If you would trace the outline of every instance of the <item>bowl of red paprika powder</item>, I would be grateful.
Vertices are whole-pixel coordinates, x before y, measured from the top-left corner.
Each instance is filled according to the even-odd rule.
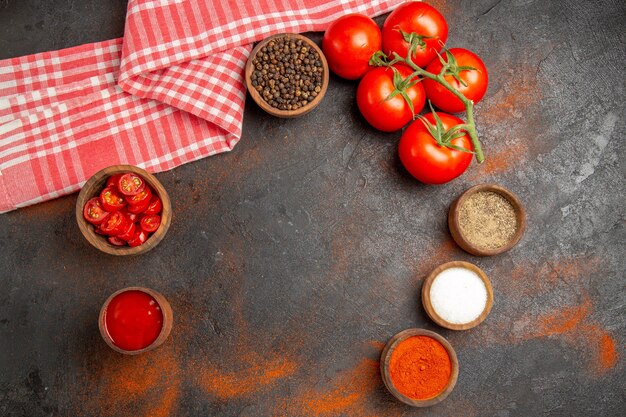
[[[128,287],[115,292],[103,304],[99,317],[99,330],[104,340],[111,348],[120,353],[130,355],[135,355],[152,350],[164,343],[171,331],[173,324],[173,314],[170,304],[159,292],[143,287]]]
[[[407,329],[397,334],[391,338],[383,350],[380,363],[382,377],[386,387],[397,399],[406,404],[416,407],[426,407],[434,405],[444,400],[453,389],[458,378],[458,362],[456,354],[449,342],[437,333],[423,329]]]

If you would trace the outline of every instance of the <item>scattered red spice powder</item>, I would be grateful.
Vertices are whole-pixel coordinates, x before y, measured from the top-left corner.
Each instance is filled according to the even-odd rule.
[[[429,4],[437,9],[440,13],[444,15],[444,17],[448,18],[447,14],[451,13],[452,10],[449,4],[444,0],[429,0]]]
[[[351,415],[365,417],[371,415],[366,408],[365,399],[382,384],[379,369],[379,362],[365,357],[355,367],[342,372],[332,381],[328,389],[318,390],[308,387],[303,387],[296,395],[292,395],[278,402],[272,416],[277,417],[287,417],[297,415],[321,417],[322,416],[338,416]]]
[[[616,365],[618,358],[615,341],[611,334],[595,322],[590,322],[589,316],[592,309],[592,302],[587,296],[580,305],[564,308],[543,316],[540,321],[541,325],[537,332],[529,334],[529,338],[559,335],[563,335],[566,341],[578,348],[589,353],[592,358],[592,370],[597,375],[604,373]]]
[[[589,313],[591,310],[591,302],[589,299],[585,299],[581,305],[563,308],[552,313],[547,314],[539,320],[540,325],[539,326],[536,335],[533,337],[540,337],[554,335],[559,335],[570,331],[576,328]]]
[[[290,376],[297,370],[298,366],[295,362],[278,355],[277,357],[265,361],[255,362],[240,371],[227,373],[221,371],[212,367],[203,367],[200,371],[200,376],[199,383],[205,390],[220,399],[225,400],[233,398],[246,396],[259,391],[271,385],[278,380]]]
[[[511,72],[510,76],[500,78],[506,80],[504,85],[499,89],[494,91],[488,90],[485,98],[476,107],[477,117],[479,120],[479,125],[491,126],[503,123],[509,125],[516,119],[520,119],[527,116],[530,107],[540,102],[542,98],[542,93],[535,74],[537,69],[530,65],[520,65],[519,61],[514,67],[509,65],[508,68],[515,68],[515,75]],[[507,63],[502,63],[503,67],[507,67]],[[519,74],[524,74],[520,79]]]
[[[381,351],[384,349],[385,345],[386,344],[382,342],[377,340],[371,340],[366,343],[369,345],[369,346],[379,351]]]
[[[564,340],[589,356],[592,371],[598,376],[616,367],[619,357],[615,340],[611,334],[599,324],[591,320],[590,316],[593,309],[593,304],[590,297],[585,295],[581,303],[551,311],[539,316],[525,316],[518,319],[518,330],[514,336],[507,336],[510,323],[500,323],[501,329],[494,331],[493,327],[499,324],[493,322],[489,334],[484,334],[485,339],[491,339],[496,343],[518,343],[525,340],[547,337],[560,337]],[[560,284],[568,286],[579,286],[582,280],[598,270],[602,262],[598,257],[586,256],[573,258],[558,258],[539,265],[526,263],[518,266],[503,265],[500,275],[509,276],[509,279],[500,281],[500,288],[507,296],[516,298],[532,296],[548,292]]]
[[[143,415],[146,417],[168,417],[174,415],[173,411],[176,403],[180,394],[180,387],[175,387],[173,388],[168,388],[162,395],[159,401],[152,407],[148,407],[148,411]]]
[[[501,148],[491,151],[486,155],[484,163],[480,166],[473,169],[470,178],[474,179],[480,176],[498,174],[505,172],[509,169],[517,165],[525,159],[528,152],[528,146],[522,142],[509,145],[503,145]]]
[[[434,269],[441,264],[453,260],[464,252],[459,247],[449,235],[445,239],[430,246],[425,248],[423,247],[419,248],[419,253],[413,253],[405,252],[404,259],[406,259],[408,264],[407,267],[416,272],[415,279],[421,281]]]
[[[504,262],[498,265],[493,275],[507,277],[507,279],[499,281],[499,288],[507,297],[520,298],[546,293],[561,284],[569,286],[577,286],[593,273],[597,273],[602,263],[598,257],[590,256],[583,256],[574,258],[566,257],[553,259],[546,261],[526,260],[518,264],[512,264],[508,262]]]
[[[614,367],[617,362],[618,356],[615,342],[611,336],[607,333],[603,333],[600,338],[599,359],[599,370],[604,371]]]
[[[527,315],[517,320],[513,327],[518,329],[511,335],[509,322],[492,323],[486,334],[478,335],[478,339],[472,339],[472,343],[486,342],[491,344],[495,343],[512,344],[519,343],[529,340],[548,337],[557,337],[568,343],[590,359],[590,367],[593,374],[600,375],[614,368],[619,360],[619,355],[615,340],[609,331],[590,318],[593,307],[591,299],[586,295],[580,304],[565,307],[537,316]]]
[[[517,74],[527,74],[521,78],[517,76],[500,77],[507,81],[500,89],[493,91],[489,90],[484,100],[476,105],[476,120],[479,127],[483,126],[483,132],[497,132],[502,131],[502,126],[506,125],[505,137],[481,137],[485,155],[485,162],[481,165],[472,165],[466,176],[471,180],[484,180],[485,175],[494,175],[503,173],[517,166],[530,158],[532,153],[527,142],[524,138],[529,134],[529,126],[534,122],[534,117],[541,117],[541,113],[533,113],[531,107],[541,101],[542,95],[539,84],[535,76],[536,70],[531,66],[521,68],[517,65],[518,70]],[[531,145],[534,150],[544,145],[532,143]],[[523,123],[516,123],[516,120],[524,119]],[[506,66],[506,62],[499,65]]]
[[[334,387],[328,391],[319,393],[313,396],[309,396],[303,399],[303,409],[316,416],[325,415],[332,413],[345,412],[355,406],[361,406],[365,396],[370,392],[374,390],[377,384],[376,380],[379,374],[377,361],[371,359],[365,358],[354,368],[345,373],[340,375],[336,381]]]
[[[392,352],[389,363],[389,376],[394,387],[402,394],[413,399],[423,400],[435,397],[445,388],[450,379],[452,371],[451,360],[447,351],[441,343],[432,337],[419,335],[410,337],[400,342]]]
[[[178,355],[168,343],[148,353],[135,356],[120,355],[112,351],[108,359],[99,364],[100,368],[96,372],[87,371],[82,382],[86,388],[88,395],[84,402],[78,405],[79,410],[78,415],[97,415],[103,417],[126,415],[133,415],[137,417],[164,417],[176,414],[175,409],[181,390],[182,381],[178,359]]]

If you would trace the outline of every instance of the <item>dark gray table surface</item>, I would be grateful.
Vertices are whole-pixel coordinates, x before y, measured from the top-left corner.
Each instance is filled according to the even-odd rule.
[[[475,111],[488,162],[481,166],[473,164],[462,177],[444,186],[425,186],[411,179],[398,162],[396,151],[398,134],[377,133],[360,118],[354,97],[357,84],[332,77],[327,97],[313,113],[292,121],[270,118],[249,100],[246,106],[243,139],[231,153],[211,157],[157,175],[173,198],[174,220],[166,238],[153,252],[133,259],[109,257],[88,246],[73,219],[76,194],[0,216],[0,416],[502,416],[626,416],[626,333],[625,122],[626,7],[624,1],[449,1],[436,3],[450,24],[449,45],[467,47],[482,56],[490,72],[490,90]],[[0,59],[122,36],[126,1],[0,0]],[[412,409],[397,402],[385,390],[377,370],[381,346],[397,331],[419,326],[440,332],[452,342],[461,363],[458,385],[446,401],[430,409]],[[509,253],[489,258],[477,258],[464,253],[452,242],[446,224],[447,207],[465,188],[488,181],[504,185],[519,195],[528,210],[529,227],[521,243]],[[103,300],[115,290],[132,285],[145,285],[164,293],[175,311],[175,326],[169,340],[157,351],[138,357],[123,357],[110,350],[99,337],[96,318]],[[435,266],[450,259],[475,262],[491,276],[496,300],[490,317],[477,328],[464,332],[445,331],[428,320],[420,304],[420,282]]]

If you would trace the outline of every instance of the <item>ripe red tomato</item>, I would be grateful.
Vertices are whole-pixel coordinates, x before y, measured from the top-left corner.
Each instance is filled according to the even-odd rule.
[[[348,79],[359,79],[369,70],[369,60],[373,53],[381,49],[381,31],[372,19],[362,14],[349,14],[339,18],[330,25],[323,36],[322,48],[331,70],[339,76]]]
[[[141,177],[132,173],[126,173],[109,177],[105,188],[101,191],[100,196],[90,199],[85,205],[83,212],[84,218],[95,226],[95,233],[105,236],[110,244],[116,246],[123,246],[127,244],[132,247],[143,244],[148,238],[150,234],[158,229],[161,223],[161,218],[159,214],[162,210],[163,205],[161,200]],[[125,190],[124,194],[121,189]]]
[[[159,227],[161,223],[161,218],[159,215],[149,214],[147,215],[143,215],[140,221],[140,225],[141,229],[149,233],[155,232]]]
[[[133,222],[137,222],[139,219],[139,214],[137,213],[131,213],[126,210],[127,211],[123,211],[125,215],[129,218],[129,220]]]
[[[100,200],[104,209],[109,212],[117,211],[122,209],[127,203],[119,192],[116,187],[107,186],[107,187],[103,189],[100,195]]]
[[[445,183],[461,175],[468,168],[474,154],[439,145],[421,119],[415,121],[404,131],[399,144],[399,156],[402,163],[412,176],[424,183],[431,184],[440,184]],[[444,113],[437,113],[446,132],[454,126],[464,123],[460,118]],[[466,134],[450,141],[452,145],[472,151],[473,149],[469,135]],[[424,118],[433,125],[437,125],[433,114],[427,114]]]
[[[127,208],[128,212],[137,214],[142,212],[146,210],[150,203],[152,195],[152,193],[149,187],[145,187],[142,191],[137,194],[130,196],[126,196],[126,200],[129,204]]]
[[[118,235],[116,236],[124,241],[128,241],[132,239],[136,230],[136,226],[134,222],[133,221],[129,219],[127,229]]]
[[[119,191],[123,194],[127,196],[132,196],[137,194],[144,190],[145,186],[145,182],[142,177],[133,173],[129,173],[123,174],[118,181],[118,185]]]
[[[87,201],[84,207],[83,211],[83,215],[86,220],[94,225],[98,225],[105,221],[109,214],[104,209],[99,198],[95,197]]]
[[[474,104],[478,103],[484,96],[488,86],[488,72],[483,62],[477,55],[470,51],[462,48],[451,48],[449,51],[454,58],[457,67],[472,67],[476,70],[462,70],[457,74],[464,84],[460,83],[453,75],[445,75],[446,81],[463,94],[468,99],[473,100]],[[465,107],[460,99],[456,97],[448,90],[436,81],[428,79],[423,80],[425,92],[427,96],[435,106],[442,110],[452,113],[456,113],[465,111]],[[443,66],[439,59],[436,59],[427,66],[426,70],[432,73],[438,74]],[[443,54],[444,61],[448,62],[448,58],[447,54]]]
[[[128,222],[129,220],[120,211],[116,211],[111,213],[107,218],[100,226],[101,231],[105,234],[109,236],[116,236],[123,233],[127,230]]]
[[[399,75],[394,75],[394,69],[386,67],[378,67],[369,71],[360,82],[357,91],[357,104],[361,113],[370,124],[377,129],[388,132],[399,130],[411,120],[414,114],[418,114],[425,105],[425,93],[420,81],[404,90],[412,103],[414,112],[410,108],[402,94],[397,94],[388,100],[389,95],[397,88],[399,82],[404,83],[403,79],[407,78],[412,72],[408,66],[398,64],[393,66]]]
[[[115,246],[125,246],[127,242],[118,237],[115,236],[111,236],[107,238],[107,241],[111,244]]]
[[[161,199],[157,196],[153,194],[148,206],[144,212],[144,214],[158,214],[161,212],[162,208],[162,204]]]
[[[119,180],[122,176],[122,174],[115,174],[117,175],[113,175],[108,178],[106,183],[106,187],[110,187],[112,186],[117,188],[119,183]]]
[[[140,229],[137,229],[132,239],[128,241],[128,245],[132,247],[138,246],[144,243],[147,239],[147,234],[144,230]]]
[[[413,33],[429,37],[423,39],[424,47],[418,47],[412,59],[415,64],[423,68],[427,65],[437,56],[437,52],[441,50],[443,44],[447,41],[448,33],[448,25],[442,14],[433,7],[423,2],[407,2],[397,7],[385,20],[382,31],[383,43],[383,50],[389,57],[394,52],[398,53],[402,58],[406,58],[410,46],[398,29],[408,34]]]

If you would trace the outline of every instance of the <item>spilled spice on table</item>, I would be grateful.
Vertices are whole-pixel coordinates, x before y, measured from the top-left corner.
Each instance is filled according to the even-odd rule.
[[[578,286],[593,273],[600,273],[601,259],[594,256],[579,256],[575,257],[557,257],[547,261],[542,259],[527,259],[517,263],[503,262],[496,266],[494,276],[506,276],[510,278],[499,282],[499,289],[510,297],[519,298],[543,294],[552,290],[560,285],[572,288]]]
[[[366,358],[358,363],[354,368],[348,369],[338,374],[331,383],[331,388],[319,390],[304,388],[296,395],[286,398],[277,405],[274,415],[284,417],[296,415],[319,416],[355,415],[366,416],[364,401],[367,396],[381,384],[378,361]]]
[[[120,355],[112,351],[107,356],[99,365],[99,369],[92,371],[86,371],[82,382],[86,395],[81,404],[77,405],[77,415],[98,415],[102,417],[125,415],[132,415],[138,417],[165,417],[176,414],[176,405],[181,392],[182,378],[177,354],[171,344],[167,344],[147,354],[132,356]]]
[[[613,339],[608,333],[605,333],[600,336],[600,354],[599,369],[602,371],[607,370],[611,368],[616,364],[618,357],[615,341]]]
[[[279,380],[287,377],[293,374],[299,368],[297,363],[279,354],[272,358],[268,359],[252,353],[247,355],[247,358],[241,358],[245,364],[243,368],[239,370],[231,372],[224,372],[211,365],[202,365],[200,368],[200,374],[199,383],[205,390],[220,399],[225,400],[237,397],[244,397],[260,391],[270,386]]]
[[[542,338],[552,338],[564,341],[580,353],[581,357],[586,358],[592,375],[599,376],[615,368],[619,360],[619,354],[614,336],[603,326],[591,318],[593,307],[592,300],[585,294],[583,300],[578,304],[558,308],[552,311],[538,315],[532,314],[527,314],[519,318],[513,323],[508,320],[504,322],[492,322],[489,328],[478,329],[483,332],[472,340],[473,344],[483,342],[489,344],[516,344],[531,340]],[[516,329],[511,334],[511,328]]]

